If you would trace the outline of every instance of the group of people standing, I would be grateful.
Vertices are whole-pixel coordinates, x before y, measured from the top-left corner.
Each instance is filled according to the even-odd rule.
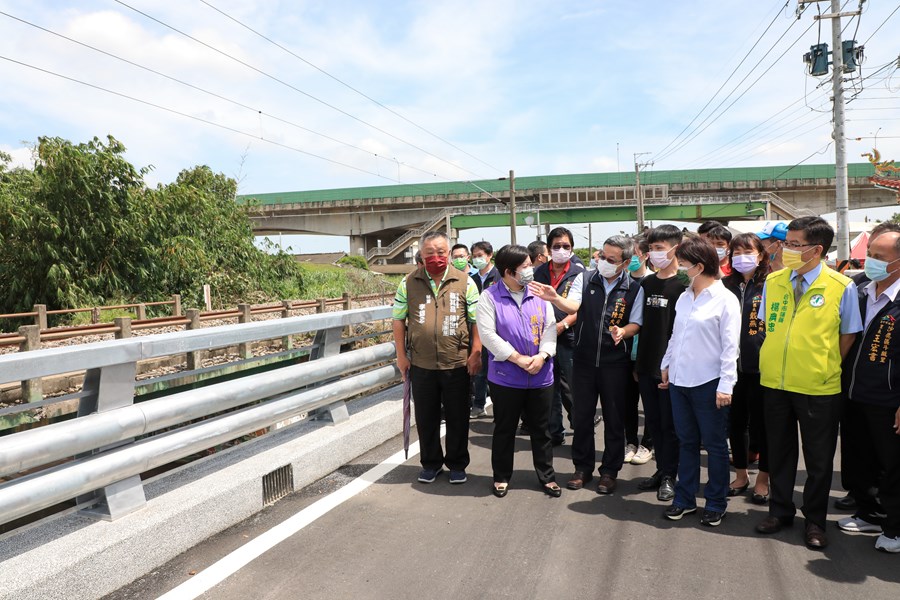
[[[450,483],[466,482],[469,420],[483,416],[489,388],[494,422],[491,454],[494,496],[506,497],[513,472],[515,437],[521,423],[530,438],[533,463],[542,491],[555,498],[562,494],[553,465],[553,447],[565,443],[564,412],[572,428],[570,491],[584,488],[598,475],[597,493],[614,494],[623,464],[656,461],[656,473],[636,483],[668,504],[662,516],[675,521],[697,511],[702,449],[706,451],[708,473],[700,525],[719,526],[727,515],[727,498],[749,493],[752,502],[769,508],[756,530],[769,535],[794,524],[793,492],[801,447],[807,472],[803,495],[804,541],[813,550],[828,545],[825,525],[839,426],[842,445],[842,480],[857,511],[837,524],[846,531],[877,532],[876,549],[900,553],[900,376],[892,361],[900,355],[891,338],[900,312],[900,226],[885,223],[872,231],[865,273],[855,281],[824,265],[835,231],[818,216],[767,225],[760,233],[735,235],[715,221],[701,226],[696,235],[665,224],[636,236],[612,235],[595,254],[587,268],[574,254],[574,235],[562,226],[549,231],[546,242],[505,246],[495,253],[488,242],[452,246],[442,232],[425,234],[420,246],[424,264],[401,282],[394,303],[394,330],[399,371],[411,380],[421,452],[420,482],[432,483],[447,466]],[[598,403],[603,422],[603,449],[598,468],[595,438]],[[441,412],[446,422],[446,453],[440,443]],[[758,460],[759,472],[751,487],[748,467]],[[638,402],[643,404],[644,432],[639,438]]]

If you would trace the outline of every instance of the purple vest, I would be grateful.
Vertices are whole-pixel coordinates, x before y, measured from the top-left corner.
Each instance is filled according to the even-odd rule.
[[[539,353],[540,341],[546,322],[546,302],[535,297],[526,289],[521,308],[516,304],[505,284],[500,283],[484,290],[483,294],[491,294],[494,303],[496,314],[496,333],[504,340],[508,342],[522,355],[531,356]],[[494,361],[493,355],[488,351],[488,380],[493,383],[508,387],[524,389],[541,388],[553,385],[553,366],[551,358],[536,375],[531,375],[510,361]]]

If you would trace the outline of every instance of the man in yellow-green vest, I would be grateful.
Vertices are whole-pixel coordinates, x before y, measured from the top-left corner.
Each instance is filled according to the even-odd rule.
[[[841,363],[862,327],[855,284],[848,278],[828,268],[822,261],[833,241],[835,231],[820,217],[804,217],[790,222],[783,248],[783,260],[786,268],[769,275],[764,288],[759,317],[766,322],[766,337],[760,352],[760,367],[765,423],[770,461],[769,516],[756,526],[757,532],[770,534],[792,525],[796,509],[792,499],[798,460],[797,429],[799,425],[807,477],[804,487],[802,512],[806,520],[805,543],[810,549],[823,549],[828,543],[825,527],[841,403]]]

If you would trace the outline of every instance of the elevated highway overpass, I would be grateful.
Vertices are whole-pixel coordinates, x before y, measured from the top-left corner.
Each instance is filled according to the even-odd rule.
[[[277,233],[338,235],[350,237],[350,252],[365,254],[370,262],[410,263],[408,248],[424,232],[441,228],[454,237],[459,229],[509,225],[509,185],[505,179],[440,183],[403,185],[243,195],[239,200],[257,203],[252,217],[255,232],[260,235]],[[822,214],[835,211],[834,165],[804,165],[791,167],[787,166],[643,172],[641,182],[647,220],[726,220],[797,217],[806,214]],[[634,173],[596,173],[552,176],[520,177],[516,178],[517,222],[524,226],[529,216],[544,225],[633,220],[636,216]],[[876,188],[869,179],[875,173],[871,163],[849,164],[850,209],[859,209],[896,204],[896,194],[890,190]]]

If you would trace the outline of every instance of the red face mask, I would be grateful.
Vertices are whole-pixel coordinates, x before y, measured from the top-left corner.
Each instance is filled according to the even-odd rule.
[[[425,268],[428,273],[433,276],[440,276],[446,271],[448,263],[448,256],[442,256],[432,255],[424,258]]]

